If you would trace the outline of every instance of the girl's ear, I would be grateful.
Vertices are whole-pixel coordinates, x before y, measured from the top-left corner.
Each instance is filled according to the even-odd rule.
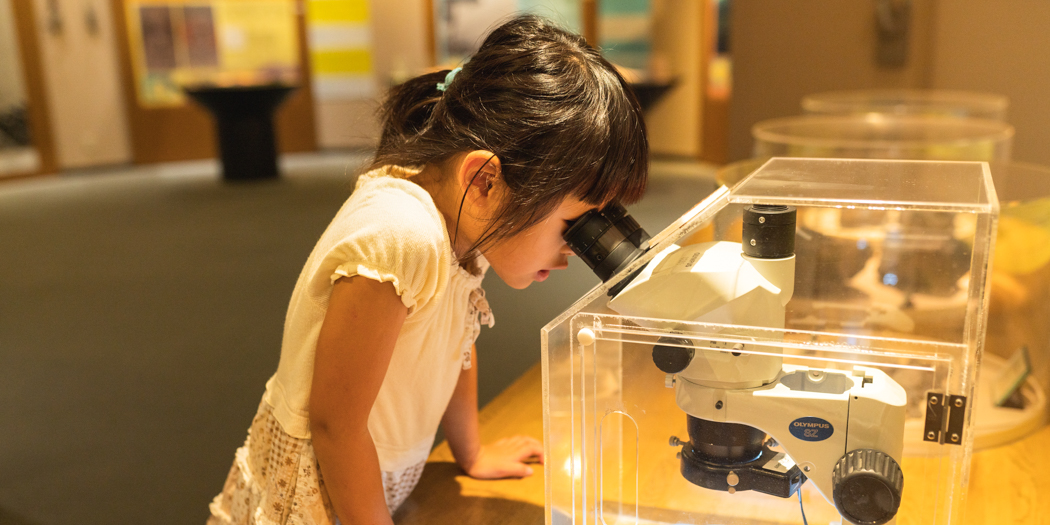
[[[499,158],[493,152],[482,150],[474,150],[466,154],[459,166],[456,175],[461,191],[468,195],[473,199],[487,200],[490,195],[494,185],[499,180],[501,171]]]

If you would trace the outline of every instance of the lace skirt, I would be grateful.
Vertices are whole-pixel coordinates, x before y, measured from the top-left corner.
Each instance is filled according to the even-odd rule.
[[[285,432],[273,414],[272,408],[263,400],[252,423],[245,445],[238,449],[222,492],[214,498],[209,507],[211,512],[208,525],[242,525],[249,524],[270,525],[285,524],[308,525],[330,525],[338,523],[326,490],[310,440],[292,437]],[[391,514],[407,497],[418,482],[425,462],[398,472],[381,472],[387,506]]]

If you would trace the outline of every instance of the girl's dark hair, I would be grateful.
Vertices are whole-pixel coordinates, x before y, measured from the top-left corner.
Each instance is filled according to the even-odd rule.
[[[552,212],[569,195],[594,206],[615,200],[630,204],[643,195],[648,175],[648,142],[640,106],[621,74],[581,37],[565,31],[537,16],[516,17],[495,29],[442,93],[435,85],[444,81],[448,70],[422,75],[393,88],[379,111],[384,127],[372,167],[387,165],[421,166],[446,160],[456,154],[473,150],[490,150],[499,157],[501,176],[511,195],[470,252],[523,231]]]

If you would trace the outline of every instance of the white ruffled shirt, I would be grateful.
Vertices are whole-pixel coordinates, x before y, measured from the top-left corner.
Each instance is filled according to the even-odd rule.
[[[389,165],[360,176],[353,194],[341,208],[312,251],[294,289],[286,318],[280,362],[276,373],[267,383],[264,399],[274,408],[274,415],[289,435],[309,439],[309,399],[317,339],[334,282],[339,278],[358,275],[393,285],[409,312],[394,348],[390,364],[368,419],[368,427],[376,447],[381,469],[392,473],[426,461],[439,424],[462,370],[471,367],[470,351],[483,323],[493,327],[494,321],[480,285],[489,264],[479,256],[480,275],[472,275],[457,264],[443,218],[428,192],[408,179],[416,172]]]

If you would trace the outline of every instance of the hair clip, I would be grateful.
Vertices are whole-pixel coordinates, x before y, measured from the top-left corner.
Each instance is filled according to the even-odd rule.
[[[439,91],[445,92],[453,81],[455,77],[462,69],[462,67],[457,67],[451,70],[446,76],[444,82],[439,82],[436,86]]]

